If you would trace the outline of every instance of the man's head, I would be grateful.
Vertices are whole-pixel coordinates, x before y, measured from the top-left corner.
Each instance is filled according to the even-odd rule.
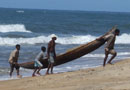
[[[46,50],[47,49],[43,46],[42,45],[41,49],[44,53]]]
[[[20,45],[18,43],[16,46],[17,51],[18,50],[20,50]]]
[[[54,34],[51,35],[52,40],[56,40],[57,38],[58,37]]]
[[[120,30],[118,29],[115,30],[115,35],[119,35],[120,34]]]
[[[58,38],[56,37],[52,37],[52,40],[56,40]]]

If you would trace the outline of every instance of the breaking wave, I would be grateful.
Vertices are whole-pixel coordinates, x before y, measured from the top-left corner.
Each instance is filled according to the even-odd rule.
[[[10,24],[8,25],[0,25],[0,32],[2,33],[15,32],[26,32],[30,33],[32,31],[26,30],[26,27],[22,24]]]
[[[105,54],[88,54],[82,57],[92,57],[90,58],[95,57],[96,57],[99,58],[97,57],[102,58],[100,57],[104,58],[105,56]],[[130,55],[130,52],[121,52],[117,54],[119,56]]]
[[[50,41],[51,35],[47,36],[42,35],[42,36],[33,37],[27,38],[16,38],[4,37],[0,37],[0,45],[14,45],[19,43],[20,44],[31,44],[44,43],[48,43]],[[96,39],[97,38],[96,36],[88,35],[84,36],[83,35],[79,36],[74,36],[62,37],[58,37],[56,41],[56,43],[63,44],[84,44],[92,41]],[[125,33],[117,37],[116,44],[130,44],[130,34],[125,34]]]

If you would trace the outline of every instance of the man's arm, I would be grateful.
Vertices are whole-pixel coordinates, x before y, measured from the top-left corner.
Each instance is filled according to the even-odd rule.
[[[115,35],[110,35],[107,40],[107,43],[105,49],[107,50],[110,46],[113,40],[114,36]]]
[[[50,49],[51,43],[51,42],[48,43],[47,52],[47,58],[49,58]]]
[[[56,60],[56,53],[54,48],[54,57]]]
[[[111,36],[112,38],[113,34],[109,34],[104,36],[103,36],[96,39],[96,40],[100,40],[98,41],[103,40],[108,40]]]
[[[13,63],[16,64],[17,64],[18,59],[19,55],[19,52],[18,51],[14,51],[13,54]]]
[[[55,47],[55,42],[53,42],[53,47],[54,57],[56,60],[56,56]]]
[[[104,36],[100,37],[95,40],[101,41],[99,40],[104,40]]]

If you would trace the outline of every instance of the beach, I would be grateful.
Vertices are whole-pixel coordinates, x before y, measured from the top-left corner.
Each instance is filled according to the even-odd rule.
[[[60,73],[50,75],[46,75],[34,77],[26,77],[21,79],[2,81],[0,81],[0,89],[3,90],[40,90],[130,90],[130,84],[129,86],[130,80],[130,59],[125,59],[120,61],[119,61],[113,64],[114,65],[107,64],[106,67],[100,66],[100,67],[85,69],[78,70],[76,71]]]
[[[117,61],[126,58],[130,58],[130,27],[129,23],[130,19],[130,13],[126,13],[124,12],[120,13],[116,12],[106,12],[84,11],[77,11],[55,10],[47,10],[41,9],[43,10],[29,9],[22,9],[0,8],[1,15],[0,20],[0,56],[1,54],[0,61],[0,81],[3,80],[9,80],[10,65],[8,62],[9,57],[11,52],[15,49],[15,44],[20,44],[21,48],[18,63],[24,63],[34,61],[36,57],[40,51],[41,46],[45,46],[47,48],[48,43],[51,39],[51,35],[53,34],[57,35],[56,46],[56,54],[58,55],[77,47],[81,46],[80,45],[88,43],[103,35],[107,32],[115,25],[117,25],[117,28],[120,29],[121,33],[120,34],[117,38],[115,44],[115,49],[118,54],[114,61]],[[103,60],[105,56],[104,53],[104,45],[101,46],[101,47],[92,52],[72,61],[55,67],[54,72],[57,73],[65,72],[74,71],[81,69],[84,69],[97,67],[102,65]],[[20,72],[23,76],[24,77],[28,77],[32,75],[33,71],[28,69],[20,68]],[[44,74],[46,70],[42,70],[41,73]],[[16,73],[14,71],[13,75],[15,79],[15,77]]]
[[[130,58],[130,23],[129,25],[130,17],[130,13],[122,12],[107,12],[101,11],[103,12],[91,11],[78,11],[56,10],[52,10],[40,9],[42,10],[34,9],[20,9],[4,8],[0,8],[1,15],[0,20],[0,56],[0,90],[28,90],[26,89],[35,90],[102,90],[108,90],[117,89],[115,90],[124,89],[129,89],[129,77],[130,79],[129,66],[130,60],[123,60],[129,58]],[[56,54],[58,55],[84,44],[88,43],[103,35],[111,29],[115,24],[121,32],[117,38],[115,44],[115,49],[117,53],[118,53],[116,57],[113,61],[114,65],[106,65],[105,69],[102,66],[103,60],[105,56],[104,53],[104,45],[92,52],[70,62],[54,67],[54,73],[56,74],[50,75],[45,75],[46,69],[41,70],[41,74],[44,76],[32,77],[33,70],[26,69],[24,68],[20,68],[20,74],[24,77],[21,79],[16,79],[16,71],[13,72],[13,79],[10,79],[9,74],[10,70],[10,66],[8,62],[9,57],[11,52],[15,49],[15,44],[20,44],[21,48],[18,63],[20,64],[22,63],[34,61],[36,57],[40,51],[41,46],[45,46],[47,48],[48,43],[51,39],[51,35],[54,34],[58,36],[56,43]]]

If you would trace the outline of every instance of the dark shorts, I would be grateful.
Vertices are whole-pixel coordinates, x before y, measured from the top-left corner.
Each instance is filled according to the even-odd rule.
[[[10,67],[12,71],[14,68],[17,70],[20,68],[18,65],[10,63]]]

